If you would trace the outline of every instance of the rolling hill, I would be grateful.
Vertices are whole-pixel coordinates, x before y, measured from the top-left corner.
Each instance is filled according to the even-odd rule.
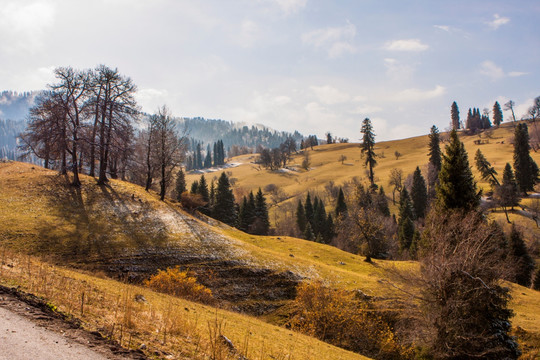
[[[267,358],[270,353],[275,358],[358,359],[362,357],[267,323],[279,324],[296,294],[296,287],[301,281],[321,279],[334,288],[359,291],[376,300],[378,310],[402,311],[402,293],[393,286],[400,283],[392,275],[398,270],[417,271],[417,262],[375,260],[373,264],[365,263],[363,257],[345,252],[330,246],[285,236],[256,236],[247,234],[205,217],[196,218],[184,211],[174,201],[159,202],[157,195],[133,184],[115,180],[104,186],[98,186],[94,178],[83,176],[81,188],[70,187],[68,179],[56,172],[26,163],[0,162],[0,283],[17,286],[36,293],[68,313],[81,316],[86,326],[106,334],[115,332],[115,325],[126,327],[134,338],[173,353],[175,346],[196,347],[193,341],[194,333],[204,339],[210,352],[218,328],[236,344],[248,342],[263,355],[251,358]],[[325,184],[330,181],[340,184],[364,173],[357,144],[335,144],[316,147],[311,151],[311,170],[299,170],[300,155],[293,158],[290,168],[283,171],[269,172],[252,163],[256,155],[248,155],[232,159],[237,166],[219,171],[229,171],[236,180],[235,187],[246,190],[275,183],[290,198],[312,191],[323,193]],[[220,310],[153,292],[139,285],[157,270],[175,266],[190,270],[202,284],[210,288],[222,305]],[[378,144],[379,164],[376,170],[377,182],[386,185],[385,179],[392,167],[402,168],[405,174],[426,163],[427,136]],[[534,339],[540,338],[540,297],[537,292],[514,284],[508,284],[512,290],[513,326]],[[479,146],[498,171],[512,158],[511,127],[494,130],[487,144],[475,145],[476,137],[461,136],[471,157]],[[181,310],[185,330],[175,337],[174,346],[151,331],[136,330],[138,321],[148,320],[142,327],[155,323],[157,333],[166,338],[169,318]],[[139,293],[152,305],[151,310],[133,299]],[[57,288],[74,283],[71,294]],[[535,234],[530,218],[522,221]],[[80,303],[85,303],[85,295],[89,310],[83,313]],[[338,159],[342,153],[347,157],[343,165]],[[399,159],[392,155],[396,150],[403,154]],[[201,174],[190,174],[188,179],[195,179]],[[133,312],[136,320],[125,320]],[[126,342],[121,329],[119,339]],[[538,154],[532,154],[536,161],[540,161]],[[113,311],[108,304],[116,304]]]

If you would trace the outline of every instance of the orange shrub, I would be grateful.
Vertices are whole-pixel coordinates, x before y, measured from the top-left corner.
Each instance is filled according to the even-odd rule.
[[[212,294],[211,290],[203,285],[198,283],[196,278],[189,275],[187,271],[181,271],[178,266],[172,268],[168,268],[165,270],[158,270],[158,273],[154,275],[149,279],[145,281],[145,285],[157,291],[204,303],[210,303],[214,300]]]
[[[337,346],[379,359],[400,359],[409,357],[407,349],[399,345],[395,337],[391,324],[393,320],[391,315],[377,310],[367,301],[355,298],[354,293],[343,290],[332,289],[323,285],[320,281],[301,283],[297,288],[297,296],[294,302],[295,311],[290,321],[291,327],[296,330],[313,336]]]

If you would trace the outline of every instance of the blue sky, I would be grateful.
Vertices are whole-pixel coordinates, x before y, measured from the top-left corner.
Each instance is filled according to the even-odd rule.
[[[378,140],[395,139],[427,133],[432,123],[443,129],[448,128],[451,102],[456,100],[464,117],[469,107],[491,108],[496,99],[502,104],[511,99],[515,101],[518,118],[524,115],[533,98],[540,96],[540,1],[417,1],[221,0],[182,1],[166,0],[99,0],[89,1],[65,0],[0,0],[0,89],[23,91],[41,89],[54,80],[51,72],[56,66],[91,67],[104,63],[131,77],[139,87],[138,99],[144,111],[153,112],[162,104],[167,104],[176,116],[198,116],[266,125],[278,129],[322,136],[327,132],[358,142],[361,121],[366,117],[372,118]]]

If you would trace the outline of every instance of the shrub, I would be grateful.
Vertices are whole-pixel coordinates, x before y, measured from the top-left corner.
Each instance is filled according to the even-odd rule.
[[[410,356],[408,351],[397,343],[391,324],[393,320],[391,314],[378,311],[370,303],[351,292],[328,288],[318,281],[301,283],[297,288],[297,296],[294,302],[294,314],[290,320],[291,327],[296,330],[318,338],[334,345],[372,357],[388,359],[406,358]]]
[[[208,203],[206,202],[205,202],[200,194],[192,194],[187,192],[183,192],[180,197],[180,201],[183,208],[188,211],[192,212],[206,205]]]
[[[157,291],[204,303],[210,303],[214,300],[210,289],[199,283],[195,277],[189,275],[187,271],[181,271],[179,267],[177,266],[173,268],[168,268],[165,270],[158,270],[158,273],[154,275],[149,279],[145,281],[145,285]]]

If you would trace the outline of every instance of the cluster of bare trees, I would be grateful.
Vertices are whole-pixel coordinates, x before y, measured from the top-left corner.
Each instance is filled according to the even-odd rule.
[[[160,192],[162,199],[171,180],[171,174],[181,162],[185,153],[185,141],[177,135],[174,120],[164,106],[157,114],[146,119],[147,129],[137,132],[134,126],[140,119],[141,115],[134,96],[137,88],[131,79],[104,65],[100,65],[94,69],[79,70],[68,67],[60,67],[55,70],[56,82],[36,100],[36,104],[30,111],[28,126],[20,136],[26,154],[32,153],[42,159],[46,168],[55,168],[65,175],[69,169],[73,172],[72,185],[80,185],[79,173],[84,172],[91,176],[97,176],[99,185],[105,184],[109,177],[132,181],[150,188],[155,177],[160,177]]]

